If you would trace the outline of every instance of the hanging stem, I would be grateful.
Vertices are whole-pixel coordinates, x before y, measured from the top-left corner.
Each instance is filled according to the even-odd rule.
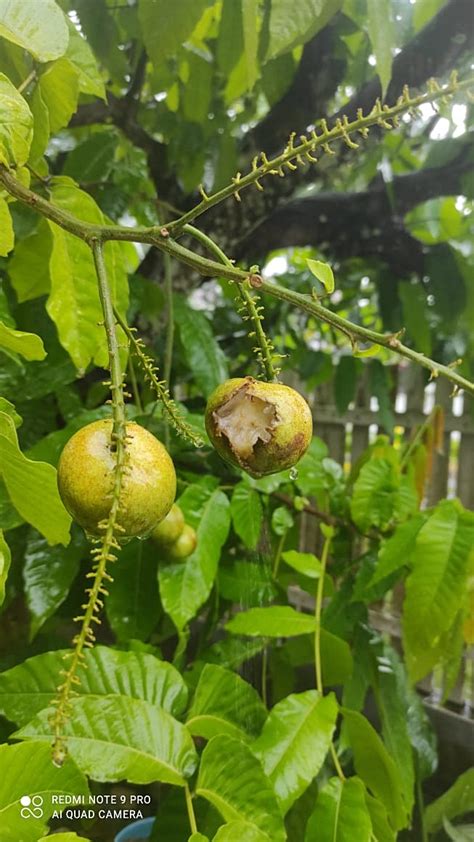
[[[249,291],[246,280],[238,285],[238,293],[254,329],[254,333],[258,346],[257,350],[259,359],[267,380],[272,381],[276,380],[277,374],[273,362],[273,345],[266,335],[263,328],[261,312],[262,308],[257,305],[256,300]],[[189,234],[199,241],[225,265],[229,268],[233,268],[233,263],[214,241],[207,235],[188,223],[183,229],[183,233]]]
[[[192,796],[188,784],[185,784],[185,792],[186,804],[190,826],[192,834],[197,833],[198,829],[193,805]]]
[[[111,380],[113,422],[112,437],[115,460],[113,484],[111,494],[111,506],[108,518],[98,525],[102,533],[91,553],[94,560],[93,570],[86,577],[92,579],[92,586],[85,591],[89,599],[83,606],[84,614],[74,619],[82,622],[80,630],[73,640],[74,650],[68,654],[70,661],[68,669],[63,671],[64,681],[58,688],[55,713],[51,720],[53,735],[53,762],[59,766],[63,764],[66,754],[66,745],[64,729],[71,713],[71,698],[74,694],[74,686],[79,683],[78,668],[84,660],[84,650],[93,646],[95,639],[93,624],[100,623],[98,614],[103,605],[101,596],[108,595],[103,583],[112,580],[106,569],[108,563],[116,560],[115,550],[119,550],[120,546],[116,536],[122,530],[118,522],[118,517],[126,454],[126,420],[123,393],[123,382],[113,308],[103,255],[103,246],[99,240],[92,242],[92,249],[99,287],[99,294],[103,312],[109,357]]]
[[[164,254],[164,287],[167,319],[166,336],[164,360],[163,370],[165,383],[167,384],[169,391],[170,385],[173,353],[174,337],[174,315],[173,298],[172,267],[170,255]],[[169,424],[167,420],[165,430],[165,442],[168,449],[170,441],[170,435]]]

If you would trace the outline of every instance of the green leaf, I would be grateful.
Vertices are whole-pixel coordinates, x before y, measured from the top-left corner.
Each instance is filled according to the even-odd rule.
[[[269,567],[260,563],[235,561],[232,565],[220,565],[218,575],[218,584],[219,592],[223,598],[235,603],[239,603],[242,608],[248,608],[268,603],[275,597],[277,590],[271,574]]]
[[[399,466],[388,449],[386,458],[374,454],[362,467],[354,485],[351,503],[351,513],[354,521],[362,531],[367,531],[374,525],[383,531],[387,529],[394,519],[402,519],[417,508],[417,495],[411,476],[400,474]]]
[[[87,798],[88,794],[87,781],[69,757],[61,768],[54,767],[51,760],[51,746],[37,741],[25,744],[0,746],[0,811],[2,830],[2,842],[36,842],[46,831],[47,823],[55,808],[52,799],[52,795],[81,795]],[[22,817],[20,799],[27,794],[33,796],[38,793],[43,800],[41,805],[42,813],[41,817],[30,816]]]
[[[77,109],[79,93],[79,74],[68,58],[61,58],[49,66],[41,75],[39,81],[40,92],[44,103],[48,109],[50,132],[54,134],[68,125],[71,118]]]
[[[78,31],[73,23],[70,21],[69,32],[69,42],[66,54],[66,57],[72,65],[78,75],[79,90],[84,93],[101,98],[106,101],[105,86],[95,57],[89,44]]]
[[[111,626],[119,642],[133,639],[148,640],[162,613],[160,605],[157,580],[157,557],[156,546],[151,542],[138,541],[133,541],[120,551],[120,564],[114,568],[114,580],[108,588],[109,595],[106,601],[106,613]]]
[[[180,499],[179,504],[185,515],[187,522],[197,530],[197,545],[195,551],[182,563],[159,565],[158,575],[162,605],[180,631],[193,618],[209,596],[217,573],[217,569],[222,547],[226,541],[230,526],[229,500],[221,490],[212,491],[202,486],[190,486]]]
[[[259,75],[257,55],[258,51],[258,12],[260,0],[242,0],[242,22],[244,49],[247,71],[248,89],[252,90]]]
[[[306,259],[306,263],[310,271],[323,285],[327,294],[331,294],[335,288],[335,283],[333,271],[329,264],[313,259]]]
[[[422,287],[418,284],[415,285],[404,282],[398,284],[398,291],[399,297],[402,303],[403,313],[403,323],[407,330],[408,334],[414,342],[416,349],[427,356],[431,356],[432,350],[432,345],[430,325],[427,316],[427,305],[426,294]]]
[[[443,4],[445,0],[418,0],[412,11],[413,16],[412,19],[414,32],[418,32],[437,13]]]
[[[171,6],[167,0],[140,0],[139,4],[138,15],[146,49],[150,59],[157,68],[161,66],[166,58],[175,54],[190,35],[207,6],[207,0],[181,0],[179,6]]]
[[[371,819],[366,805],[364,784],[358,778],[354,777],[342,781],[338,778],[331,778],[318,795],[315,809],[308,822],[305,838],[305,842],[365,842],[369,842],[373,839]]]
[[[249,747],[240,741],[224,735],[213,738],[207,745],[202,754],[196,790],[197,795],[204,797],[216,808],[227,822],[237,821],[248,821],[268,833],[272,842],[283,842],[286,838],[282,817],[272,788],[257,759],[252,753]]]
[[[371,820],[373,833],[377,842],[396,842],[398,836],[390,826],[386,809],[382,802],[372,796],[366,791],[366,804]]]
[[[205,57],[193,53],[189,55],[188,61],[189,71],[189,78],[182,95],[182,107],[184,118],[191,123],[205,124],[208,118],[212,93],[213,68],[211,63]]]
[[[349,645],[346,641],[322,628],[321,627],[320,640],[320,646],[323,682],[324,686],[331,686],[335,684],[343,684],[351,677],[354,667],[354,663]]]
[[[393,384],[388,367],[383,365],[379,360],[372,360],[369,367],[369,387],[372,395],[376,397],[379,405],[378,410],[378,418],[381,426],[388,434],[392,435],[395,424],[395,418],[392,407],[392,392]]]
[[[237,614],[225,625],[228,632],[250,636],[277,637],[288,637],[315,632],[316,623],[314,617],[297,611],[289,606],[272,606],[270,607],[254,608]]]
[[[63,505],[57,489],[56,471],[52,466],[42,462],[36,462],[29,459],[20,451],[17,441],[0,434],[0,469],[10,500],[23,519],[32,525],[52,544],[63,543],[66,547],[69,542],[69,531],[71,519]],[[24,493],[28,488],[28,494]]]
[[[440,503],[418,533],[415,550],[412,555],[412,570],[406,582],[406,594],[403,617],[403,638],[408,670],[413,682],[422,678],[439,660],[438,646],[443,635],[449,631],[455,622],[463,595],[467,572],[468,557],[474,543],[474,515],[461,507],[456,501],[445,500]]]
[[[5,75],[0,73],[0,162],[8,166],[20,167],[24,165],[28,159],[30,147],[33,135],[33,117],[26,101]]]
[[[424,515],[420,514],[399,525],[391,536],[383,543],[378,557],[377,566],[371,582],[372,585],[388,577],[394,572],[404,566],[411,565],[412,555],[416,545],[416,539],[426,519]]]
[[[87,697],[92,703],[104,697],[122,695],[128,698],[143,700],[174,715],[180,715],[186,706],[187,698],[187,688],[181,676],[173,666],[147,653],[115,650],[99,645],[85,653],[85,665],[80,665],[77,672],[80,682],[75,689],[79,695]],[[65,651],[60,650],[35,656],[5,672],[0,674],[0,709],[3,715],[20,726],[26,725],[31,719],[50,704],[55,695],[64,665]]]
[[[392,20],[392,6],[390,0],[368,0],[367,10],[368,12],[368,32],[376,60],[376,67],[380,80],[382,88],[382,97],[386,92],[391,78],[392,70],[392,47],[393,43]]]
[[[19,354],[28,360],[43,360],[46,356],[46,352],[41,338],[35,334],[15,330],[0,321],[0,348]]]
[[[137,784],[145,784],[159,781],[177,786],[185,786],[185,779],[192,775],[197,765],[197,757],[191,737],[184,726],[162,709],[151,705],[146,701],[119,696],[110,696],[99,698],[75,698],[71,705],[71,717],[63,728],[70,756],[85,774],[100,782],[125,780]],[[47,708],[14,735],[20,739],[41,739],[51,743],[53,736],[51,728],[52,708]]]
[[[5,257],[14,248],[14,234],[11,216],[8,205],[4,198],[0,198],[0,256]]]
[[[68,43],[68,31],[65,16],[54,0],[42,0],[41,4],[27,4],[22,0],[0,0],[0,36],[25,49],[39,62],[46,62],[51,61],[64,54]]]
[[[323,460],[328,457],[328,449],[326,444],[318,437],[313,437],[309,449],[298,464],[298,476],[296,481],[299,488],[304,495],[310,496],[315,495],[326,488],[326,479],[323,464]]]
[[[234,821],[222,826],[213,839],[213,842],[242,842],[271,842],[270,837],[260,829],[256,825],[252,823],[241,821]]]
[[[29,105],[34,119],[33,132],[33,138],[31,143],[29,160],[33,166],[39,163],[44,154],[48,144],[50,136],[50,127],[49,112],[42,95],[40,86],[38,83],[34,88],[29,100]],[[46,226],[46,221],[42,220]]]
[[[273,0],[271,7],[269,30],[269,41],[267,55],[267,60],[290,50],[299,45],[307,42],[323,28],[340,9],[342,5],[342,0],[301,0],[296,4],[291,0]]]
[[[114,163],[114,156],[118,141],[117,131],[107,129],[96,132],[81,143],[68,155],[65,166],[63,173],[84,184],[106,180],[109,175]]]
[[[3,604],[5,597],[5,590],[6,582],[11,562],[11,556],[10,549],[4,538],[3,532],[0,528],[0,605]]]
[[[443,827],[449,838],[453,842],[474,842],[474,824],[452,825],[448,819],[444,818],[443,823]]]
[[[386,807],[391,824],[397,830],[407,825],[407,818],[401,794],[402,788],[401,778],[393,759],[388,753],[382,741],[374,729],[363,715],[357,712],[344,708],[340,710],[344,717],[347,736],[354,755],[354,764],[357,773],[374,795],[379,798]]]
[[[270,713],[260,736],[252,745],[253,752],[260,759],[263,768],[273,785],[283,815],[301,795],[320,770],[330,747],[338,713],[338,706],[334,694],[323,697],[314,689],[302,693],[290,695],[275,705]]]
[[[81,530],[73,532],[74,538],[66,549],[62,547],[51,548],[43,537],[33,533],[27,543],[24,558],[23,576],[26,599],[30,615],[30,640],[34,638],[38,631],[47,619],[52,615],[65,599],[78,572],[80,559],[87,556],[88,550]]]
[[[103,318],[100,304],[95,270],[90,248],[82,241],[51,223],[53,246],[50,262],[51,290],[47,305],[47,311],[57,326],[60,342],[70,355],[77,368],[81,371],[86,369],[92,359],[99,365],[106,365],[108,359],[105,332],[99,324]],[[52,180],[52,201],[59,207],[92,224],[104,224],[104,216],[92,198],[66,176]],[[104,253],[108,279],[116,306],[123,315],[126,311],[128,298],[127,265],[127,253],[116,243],[108,243]]]
[[[62,833],[56,833],[52,836],[50,835],[41,838],[38,842],[51,842],[52,839],[55,842],[89,842],[91,841],[82,836],[78,836],[75,832],[66,832]]]
[[[189,837],[188,842],[209,842],[209,840],[207,836],[205,836],[199,832],[195,832],[197,833],[194,833]]]
[[[304,553],[293,550],[290,550],[283,553],[282,556],[283,560],[291,567],[300,573],[312,579],[319,579],[321,575],[321,562],[312,553]]]
[[[425,811],[425,822],[428,833],[433,834],[442,829],[444,817],[449,820],[468,813],[474,810],[474,768],[471,768],[459,776],[453,785],[441,796],[427,807]]]
[[[228,378],[227,362],[225,356],[219,347],[212,331],[211,324],[203,313],[192,309],[184,298],[175,295],[175,314],[186,359],[193,372],[194,379],[206,398],[217,386]]]
[[[245,482],[241,482],[236,485],[231,498],[231,512],[233,527],[235,531],[249,549],[255,549],[258,543],[262,527],[263,515],[263,511],[260,494]]]
[[[287,531],[293,527],[294,523],[294,517],[286,506],[277,507],[273,512],[271,522],[273,532],[279,536],[283,536]]]
[[[52,246],[52,238],[47,220],[41,219],[37,228],[33,233],[17,242],[14,253],[8,265],[8,273],[12,284],[16,292],[19,303],[39,297],[49,292],[50,288],[49,262]]]
[[[0,396],[0,412],[10,417],[15,427],[19,427],[22,423],[22,417],[17,413],[13,404],[5,398]]]
[[[220,734],[226,734],[247,741],[259,734],[267,715],[266,709],[256,690],[237,674],[214,664],[207,664],[202,671],[192,704],[187,716],[186,725],[191,734],[209,739]]]

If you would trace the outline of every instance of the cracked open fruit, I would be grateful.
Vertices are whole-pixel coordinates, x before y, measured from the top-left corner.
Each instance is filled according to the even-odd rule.
[[[153,530],[150,537],[157,543],[162,546],[168,546],[178,540],[185,526],[185,519],[182,511],[177,504],[173,504],[172,508],[166,516]]]
[[[60,495],[66,508],[75,520],[91,535],[100,534],[99,523],[108,517],[111,507],[115,465],[114,445],[111,436],[113,424],[111,420],[99,420],[84,427],[74,434],[63,449],[58,466],[58,486]],[[176,492],[176,476],[173,463],[165,447],[148,431],[133,421],[126,424],[126,454],[117,521],[122,528],[121,537],[145,536],[167,515],[173,504]]]
[[[282,384],[262,382],[247,377],[230,379],[219,386],[210,397],[206,410],[206,430],[214,446],[223,459],[240,468],[255,477],[271,474],[294,466],[309,447],[312,435],[312,416],[308,405],[301,395],[293,389]]]

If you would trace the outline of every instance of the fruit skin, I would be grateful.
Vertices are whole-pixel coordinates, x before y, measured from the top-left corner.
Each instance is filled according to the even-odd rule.
[[[185,526],[185,519],[182,511],[177,504],[173,504],[169,512],[163,520],[159,522],[152,532],[150,536],[155,542],[162,546],[167,546],[174,543],[180,536]]]
[[[282,384],[257,381],[250,377],[229,379],[219,386],[210,397],[206,409],[206,427],[209,438],[222,458],[233,465],[243,469],[252,476],[257,477],[274,473],[294,466],[307,450],[311,441],[313,428],[311,411],[303,397],[293,389]],[[267,441],[258,438],[252,447],[233,446],[228,436],[222,429],[222,419],[229,408],[229,401],[239,400],[239,394],[243,401],[243,410],[236,426],[240,433],[245,425],[246,415],[249,419],[248,424],[251,433],[253,407],[258,405],[270,413],[268,426],[264,431]]]
[[[195,530],[190,525],[186,524],[181,534],[177,540],[167,548],[167,555],[170,560],[183,560],[193,553],[197,544],[197,535]]]
[[[91,535],[101,534],[97,524],[109,516],[114,476],[115,456],[111,449],[112,420],[104,419],[89,424],[74,434],[63,449],[58,466],[58,490],[65,506],[74,519]],[[152,434],[136,423],[130,421],[126,426],[126,456],[117,521],[124,530],[120,535],[124,538],[147,535],[168,513],[174,501],[176,492],[176,476],[173,463],[166,449]]]

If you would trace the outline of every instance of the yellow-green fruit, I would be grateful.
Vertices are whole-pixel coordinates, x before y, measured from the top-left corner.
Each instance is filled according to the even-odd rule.
[[[177,540],[167,548],[167,555],[169,559],[176,560],[182,560],[188,557],[195,550],[197,543],[197,535],[194,529],[190,525],[186,524],[181,534]]]
[[[108,517],[111,508],[116,459],[111,438],[112,420],[99,420],[84,427],[74,434],[62,451],[58,468],[58,487],[63,503],[74,519],[90,534],[99,534],[98,524]],[[173,463],[166,449],[152,434],[136,423],[131,422],[126,425],[126,453],[120,497],[120,505],[117,520],[123,530],[122,537],[145,536],[168,514],[174,501],[176,492],[176,476]]]
[[[223,459],[240,468],[255,477],[271,474],[294,466],[309,447],[312,435],[312,416],[309,406],[300,394],[290,387],[280,384],[257,381],[250,377],[230,379],[219,386],[210,397],[206,410],[206,430],[214,446]]]
[[[182,511],[177,504],[173,504],[172,508],[167,515],[154,529],[150,537],[156,542],[161,545],[166,546],[175,542],[182,533],[185,526],[185,519]]]

